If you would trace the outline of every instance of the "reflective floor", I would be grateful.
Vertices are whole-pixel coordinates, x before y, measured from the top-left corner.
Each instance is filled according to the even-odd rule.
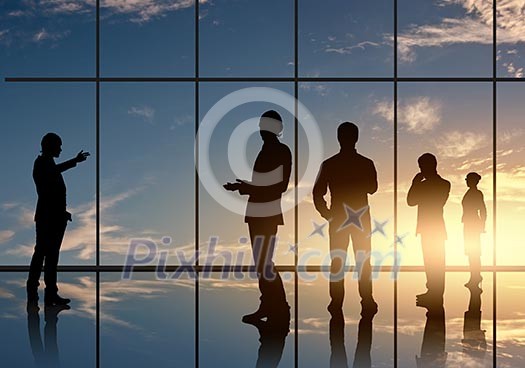
[[[443,308],[432,309],[417,307],[415,295],[425,291],[425,275],[421,272],[401,272],[397,285],[397,304],[394,295],[394,283],[389,272],[380,272],[374,282],[374,296],[379,306],[377,314],[362,316],[357,290],[357,282],[351,273],[347,275],[343,319],[332,318],[326,309],[329,299],[327,278],[322,272],[282,273],[288,302],[291,307],[291,321],[283,328],[242,323],[241,316],[257,309],[259,293],[256,279],[230,275],[224,279],[217,273],[200,276],[198,281],[188,275],[167,281],[156,279],[154,273],[134,273],[132,280],[122,280],[119,272],[100,273],[100,301],[98,310],[96,300],[96,274],[67,272],[59,275],[60,293],[73,299],[70,310],[44,308],[41,295],[40,310],[27,312],[25,301],[25,273],[1,272],[0,278],[0,341],[2,348],[2,367],[97,367],[161,367],[408,367],[494,367],[525,367],[525,312],[523,308],[525,297],[525,274],[517,272],[484,273],[481,288],[470,290],[462,285],[469,279],[467,272],[448,272],[446,279],[446,289]]]

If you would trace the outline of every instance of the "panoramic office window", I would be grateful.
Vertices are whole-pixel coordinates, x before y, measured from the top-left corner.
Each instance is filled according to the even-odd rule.
[[[445,366],[522,367],[525,361],[521,310],[525,256],[520,228],[525,220],[524,118],[525,16],[522,0],[390,0],[356,1],[332,0],[155,0],[133,1],[101,0],[0,0],[0,164],[3,175],[0,196],[0,314],[1,344],[10,346],[2,360],[9,366],[31,367],[44,361],[78,367],[168,365],[195,367],[270,365],[312,367],[339,365],[395,367]],[[370,232],[374,308],[365,297],[358,275],[361,266],[348,245],[344,302],[337,306],[334,281],[330,279],[330,222],[315,210],[312,191],[322,161],[339,152],[337,127],[346,120],[359,126],[358,152],[372,160],[377,171],[378,191],[368,197],[372,222]],[[252,178],[253,165],[265,143],[258,127],[262,113],[273,109],[282,116],[283,130],[278,139],[290,149],[292,160],[291,176],[282,198],[284,225],[279,227],[273,257],[284,286],[279,290],[286,323],[277,330],[265,323],[242,324],[241,317],[263,305],[264,278],[258,281],[245,213],[247,197],[222,185]],[[63,142],[57,163],[75,157],[81,149],[92,155],[64,175],[68,209],[73,215],[61,244],[58,283],[61,295],[71,298],[71,310],[26,309],[26,281],[35,244],[35,208],[37,196],[32,176],[33,163],[41,151],[41,138],[50,131],[59,134]],[[452,184],[444,210],[446,232],[443,300],[437,308],[425,308],[425,292],[440,282],[425,263],[416,207],[407,205],[408,189],[421,176],[417,158],[427,151],[437,156],[437,172]],[[468,173],[477,172],[487,214],[485,226],[480,228],[480,276],[473,276],[466,247],[464,207]]]

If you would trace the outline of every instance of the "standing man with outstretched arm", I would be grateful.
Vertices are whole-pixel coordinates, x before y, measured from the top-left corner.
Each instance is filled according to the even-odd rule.
[[[70,299],[62,298],[58,295],[57,278],[57,269],[60,248],[68,221],[72,221],[71,215],[66,209],[66,186],[61,173],[74,167],[79,163],[85,161],[90,154],[82,151],[74,158],[57,165],[53,159],[60,157],[62,143],[61,139],[56,133],[48,133],[41,140],[41,155],[35,160],[33,170],[33,177],[37,192],[38,198],[34,220],[36,224],[36,243],[31,261],[27,284],[27,290],[28,306],[36,306],[38,302],[38,288],[42,267],[45,259],[45,272],[44,279],[46,287],[45,292],[45,305],[48,306],[69,304]]]
[[[269,110],[262,115],[259,122],[260,135],[264,143],[254,163],[251,183],[237,178],[236,183],[228,183],[224,185],[225,190],[238,191],[242,195],[248,195],[248,202],[246,210],[245,221],[248,225],[253,255],[259,281],[259,287],[261,294],[259,307],[257,311],[243,317],[243,322],[255,324],[263,318],[268,318],[268,321],[286,319],[290,318],[289,309],[282,280],[274,265],[272,260],[276,243],[278,226],[284,224],[281,206],[281,196],[287,189],[291,173],[292,157],[289,148],[278,140],[283,128],[282,118],[275,110]]]
[[[417,296],[417,304],[423,306],[434,304],[439,300],[442,305],[445,286],[445,241],[447,237],[443,212],[444,206],[449,196],[451,186],[450,182],[442,178],[437,171],[437,159],[432,153],[426,153],[418,158],[420,172],[415,175],[407,195],[407,205],[418,207],[417,218],[417,234],[420,234],[427,282],[427,292]]]
[[[322,165],[313,189],[313,198],[315,207],[322,217],[329,221],[329,230],[331,261],[330,282],[329,288],[331,300],[327,310],[332,314],[342,311],[344,296],[344,273],[349,237],[351,238],[359,275],[359,292],[362,299],[362,311],[377,312],[377,306],[372,295],[372,288],[370,258],[371,246],[371,221],[368,200],[368,195],[377,192],[377,174],[373,161],[357,153],[356,146],[359,136],[359,129],[354,123],[344,122],[337,128],[337,138],[341,147],[340,152],[324,161]],[[324,197],[329,188],[331,199],[330,209]]]

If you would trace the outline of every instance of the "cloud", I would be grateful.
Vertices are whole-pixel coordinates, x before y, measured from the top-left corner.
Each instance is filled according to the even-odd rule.
[[[431,130],[440,123],[442,106],[441,102],[426,96],[421,96],[398,101],[398,121],[401,126],[409,132],[416,134],[421,134]],[[373,113],[381,117],[390,122],[393,122],[394,114],[394,107],[392,101],[384,100],[376,103],[373,109]]]
[[[522,78],[524,75],[524,68],[522,67],[516,68],[513,62],[506,62],[502,64],[503,66],[507,71],[508,75],[517,78]]]
[[[471,43],[487,45],[492,45],[492,0],[442,0],[437,3],[438,6],[461,6],[464,11],[464,16],[457,18],[443,17],[440,22],[432,24],[411,25],[398,34],[398,50],[401,61],[409,63],[416,59],[416,48],[421,47],[442,47],[454,44],[467,44]],[[497,35],[499,45],[514,45],[525,42],[525,14],[522,0],[502,0],[498,2],[497,15]],[[385,35],[391,43],[392,35]]]
[[[313,92],[314,92],[321,96],[325,96],[329,93],[329,89],[328,85],[324,84],[317,83],[305,82],[306,83],[301,83],[299,84],[299,88],[304,91]]]
[[[4,230],[0,231],[0,245],[9,241],[14,237],[15,233],[14,231],[10,230]]]
[[[128,110],[128,114],[138,117],[151,124],[153,124],[155,114],[155,110],[152,108],[148,106],[144,106],[140,107],[133,106]]]
[[[353,50],[358,49],[365,50],[365,47],[368,46],[378,47],[382,45],[380,44],[375,42],[367,41],[363,41],[354,45],[339,47],[338,48],[330,47],[325,48],[325,52],[330,53],[347,54],[351,54]],[[330,36],[329,39],[330,41]]]
[[[442,157],[451,158],[462,158],[481,148],[485,147],[489,142],[489,137],[484,134],[469,132],[452,131],[445,134],[444,136],[437,140],[436,145],[439,152]]]
[[[41,30],[37,32],[33,35],[32,40],[37,43],[43,42],[43,41],[47,40],[56,41],[61,39],[69,35],[71,31],[57,32],[49,32],[44,28],[41,29]]]

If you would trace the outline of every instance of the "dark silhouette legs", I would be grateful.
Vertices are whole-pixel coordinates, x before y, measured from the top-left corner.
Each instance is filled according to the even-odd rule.
[[[358,275],[358,283],[359,293],[362,299],[362,303],[368,305],[375,305],[372,294],[372,285],[370,260],[371,240],[369,236],[370,232],[360,230],[356,228],[352,227],[340,230],[336,223],[330,225],[330,240],[331,262],[329,292],[331,299],[329,307],[329,311],[341,309],[343,305],[345,291],[344,288],[344,267],[346,262],[346,258],[349,239],[351,237]]]
[[[464,233],[465,251],[467,255],[469,260],[470,272],[470,279],[465,285],[467,288],[472,287],[476,287],[482,281],[481,272],[481,242],[480,235],[479,231],[470,231],[465,229]]]
[[[427,283],[426,285],[428,292],[425,294],[417,296],[420,302],[426,303],[426,301],[420,299],[423,297],[435,303],[441,301],[441,305],[445,287],[445,240],[438,236],[428,235],[422,235],[422,246]]]
[[[274,311],[277,313],[282,310],[286,311],[289,315],[289,309],[282,280],[272,260],[276,241],[277,225],[269,225],[262,221],[252,221],[248,224],[252,247],[253,255],[259,282],[259,288],[261,293],[259,310],[251,315],[246,315],[244,319],[246,323],[250,319],[259,319],[270,316]]]
[[[50,222],[38,221],[36,224],[36,243],[33,256],[32,256],[27,283],[28,302],[34,302],[38,300],[38,291],[39,281],[43,264],[45,259],[44,280],[46,287],[46,300],[51,302],[57,298],[57,267],[59,259],[59,254],[61,245],[65,231],[67,222],[65,221],[56,221]]]

